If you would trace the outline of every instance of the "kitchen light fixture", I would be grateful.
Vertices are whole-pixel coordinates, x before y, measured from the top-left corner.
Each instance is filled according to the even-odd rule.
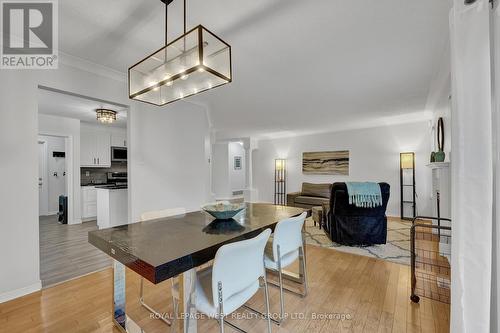
[[[96,117],[98,121],[102,123],[109,124],[113,123],[117,118],[117,112],[109,109],[105,109],[101,108],[96,110]]]
[[[184,0],[184,34],[171,42],[167,43],[167,21],[168,5],[174,0],[161,0],[165,5],[165,46],[128,69],[129,89],[129,98],[136,100],[161,106],[175,101],[228,83],[232,81],[231,58],[231,47],[225,42],[200,24],[186,33],[186,0]]]

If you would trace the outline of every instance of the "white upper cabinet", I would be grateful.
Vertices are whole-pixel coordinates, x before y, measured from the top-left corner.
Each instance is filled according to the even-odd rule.
[[[98,132],[96,136],[97,141],[96,144],[96,150],[97,164],[101,167],[111,167],[111,134],[104,132]]]
[[[122,130],[118,131],[116,130],[112,132],[111,137],[111,146],[114,147],[126,147],[127,145],[126,134],[125,130]]]
[[[111,133],[97,129],[93,129],[82,127],[81,130],[80,148],[81,154],[81,167],[111,167]]]
[[[81,166],[96,166],[95,159],[95,141],[91,131],[86,131],[82,127],[80,137],[80,162]]]

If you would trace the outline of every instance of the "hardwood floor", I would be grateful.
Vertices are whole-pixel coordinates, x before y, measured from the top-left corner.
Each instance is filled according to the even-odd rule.
[[[44,216],[40,217],[40,271],[43,288],[45,287],[68,280],[106,268],[111,266],[112,260],[106,255],[88,243],[88,232],[97,229],[96,221],[85,222],[81,224],[73,225],[62,225],[57,222],[57,216]]]
[[[281,327],[273,326],[273,332],[283,333],[300,332],[449,332],[449,305],[423,298],[418,305],[409,301],[410,283],[410,267],[372,258],[359,256],[313,246],[307,246],[309,293],[305,299],[285,293],[285,309],[290,316]],[[0,332],[57,332],[119,332],[113,325],[111,319],[112,269],[106,269],[0,305]],[[127,271],[127,312],[143,326],[146,332],[169,332],[168,327],[159,320],[149,318],[149,313],[138,304],[139,279],[135,272]],[[158,285],[146,284],[145,296],[147,302],[163,311],[170,312],[172,308],[170,301],[170,281]],[[229,320],[249,332],[265,332],[265,321],[257,318]],[[218,332],[218,325],[214,320],[202,319],[198,322],[199,332]],[[279,309],[279,290],[270,287],[271,309],[276,314]],[[254,307],[263,309],[263,293],[258,293],[251,301]],[[239,314],[250,314],[242,310]],[[226,331],[233,332],[228,326]]]

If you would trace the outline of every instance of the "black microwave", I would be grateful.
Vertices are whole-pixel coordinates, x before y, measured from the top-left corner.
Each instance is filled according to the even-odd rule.
[[[111,147],[111,161],[114,162],[126,162],[127,160],[127,148],[121,147]]]

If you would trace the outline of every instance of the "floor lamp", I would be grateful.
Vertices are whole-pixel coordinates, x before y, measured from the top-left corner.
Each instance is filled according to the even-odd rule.
[[[401,214],[401,219],[406,220],[412,220],[416,215],[416,197],[415,174],[415,152],[405,152],[400,154],[400,172]],[[405,216],[405,208],[407,205],[411,205],[412,212],[412,216]],[[410,191],[406,190],[410,188]]]
[[[286,159],[275,159],[275,173],[274,186],[275,184],[274,205],[286,205]]]

